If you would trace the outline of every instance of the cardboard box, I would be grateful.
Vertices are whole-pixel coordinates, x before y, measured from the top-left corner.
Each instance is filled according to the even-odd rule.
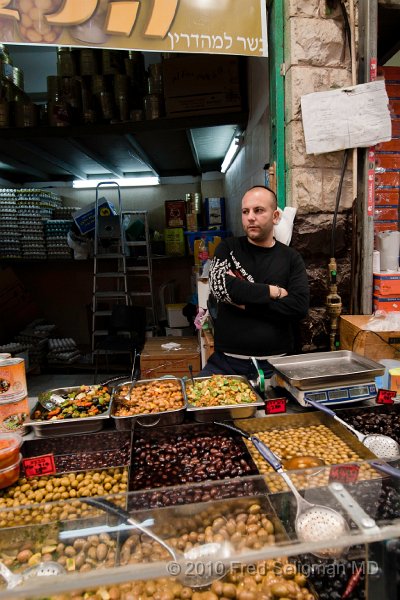
[[[400,355],[400,331],[385,331],[377,332],[364,330],[363,328],[368,322],[372,315],[342,315],[340,318],[340,342],[342,350],[349,350],[376,361],[383,359],[398,359]]]
[[[185,227],[186,223],[186,205],[184,200],[166,200],[165,203],[165,217],[166,227],[170,228],[181,227]]]
[[[198,55],[177,57],[163,61],[163,75],[166,116],[177,116],[203,114],[208,114],[241,110],[242,106],[240,89],[239,66],[238,58],[234,56],[214,56],[211,62],[208,55]]]
[[[92,203],[73,213],[73,218],[81,234],[86,234],[94,230],[95,226],[95,202]],[[114,205],[104,197],[98,199],[99,217],[107,217],[117,214]]]
[[[177,304],[166,304],[167,318],[169,327],[186,327],[190,324],[187,319],[183,314],[182,311],[186,304],[184,303],[179,303]]]
[[[382,189],[375,192],[375,206],[384,207],[399,207],[399,190],[390,190]]]
[[[165,248],[166,254],[172,256],[185,256],[185,245],[184,232],[183,228],[169,228],[164,230]]]
[[[226,222],[225,217],[225,197],[206,197],[205,202],[205,219],[207,228],[216,228],[224,230]]]
[[[185,327],[167,327],[165,328],[166,336],[169,337],[191,337],[194,335],[193,328],[189,326]]]
[[[188,365],[192,364],[194,375],[200,371],[200,352],[197,335],[189,338],[183,337],[159,337],[149,338],[146,342],[141,355],[141,375],[142,379],[155,378],[170,374],[178,377],[189,376]],[[179,344],[180,348],[176,350],[167,350],[162,348],[163,344],[171,343],[171,342]]]
[[[383,310],[386,312],[395,312],[400,311],[400,296],[396,297],[388,297],[376,295],[373,295],[373,308],[374,312],[378,310]]]
[[[377,296],[400,297],[400,274],[398,275],[392,274],[374,273],[373,278],[373,286],[374,294]]]

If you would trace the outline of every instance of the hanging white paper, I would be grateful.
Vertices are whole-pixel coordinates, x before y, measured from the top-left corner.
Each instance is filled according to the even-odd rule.
[[[312,93],[301,97],[302,116],[307,154],[316,154],[341,150],[346,148],[369,147],[391,139],[391,122],[388,104],[388,98],[383,79],[368,83],[329,91]]]

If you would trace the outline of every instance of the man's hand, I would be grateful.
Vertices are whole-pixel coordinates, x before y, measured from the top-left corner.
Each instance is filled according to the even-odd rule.
[[[277,300],[285,297],[288,296],[288,291],[284,288],[276,285],[272,285],[270,284],[269,286],[270,298],[274,300]]]
[[[232,305],[237,307],[243,310],[245,309],[245,305],[240,305],[232,303]],[[229,270],[225,273],[233,277],[237,277],[236,276],[231,270]]]

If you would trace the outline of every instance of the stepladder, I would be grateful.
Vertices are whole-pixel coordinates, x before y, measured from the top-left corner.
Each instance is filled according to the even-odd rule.
[[[91,339],[92,359],[106,353],[102,347],[102,342],[109,333],[109,323],[113,308],[117,304],[130,305],[130,299],[128,291],[125,238],[123,226],[123,215],[120,188],[116,182],[100,182],[96,188],[95,209],[95,216],[93,268],[92,311],[92,332]],[[100,209],[100,205],[104,199],[100,197],[100,193],[104,187],[108,189],[114,188],[113,194],[117,193],[117,201],[115,206],[109,203],[110,209]]]
[[[128,296],[132,304],[145,307],[148,330],[153,330],[157,329],[157,321],[155,308],[153,284],[152,263],[150,233],[148,211],[142,211],[128,210],[123,212],[125,225],[126,265]]]

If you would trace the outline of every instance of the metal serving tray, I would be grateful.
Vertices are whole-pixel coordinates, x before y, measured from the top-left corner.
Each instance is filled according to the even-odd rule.
[[[246,378],[242,376],[232,375],[226,375],[226,379],[238,380],[248,385],[254,393],[258,399],[256,402],[208,407],[197,407],[188,401],[187,408],[187,412],[191,414],[196,422],[211,422],[217,420],[228,420],[248,418],[253,417],[257,410],[265,406],[265,402],[251,386]],[[210,377],[195,377],[194,381],[201,381],[210,379]],[[185,390],[192,385],[191,380],[185,380]]]
[[[132,381],[125,381],[114,388],[111,403],[111,417],[114,419],[117,430],[129,430],[133,427],[134,423],[143,427],[149,427],[173,425],[177,425],[183,422],[187,404],[185,389],[183,382],[179,377],[168,376],[157,379],[153,379],[137,380],[134,387],[151,382],[170,380],[175,380],[181,383],[183,398],[183,406],[178,409],[164,411],[157,413],[142,413],[137,415],[123,416],[118,416],[114,414],[117,402],[118,390],[125,385],[131,385]]]
[[[96,432],[103,428],[110,415],[111,401],[107,410],[103,413],[92,417],[88,417],[65,419],[54,419],[47,421],[40,421],[33,418],[35,411],[40,410],[43,415],[48,412],[38,401],[30,413],[30,419],[25,424],[31,426],[36,436],[40,438],[50,436],[67,435]],[[52,393],[57,394],[74,392],[79,390],[81,386],[74,386],[72,387],[66,387],[48,390],[46,394]]]
[[[308,389],[320,386],[331,386],[337,383],[367,381],[384,374],[385,367],[379,363],[347,350],[324,352],[301,355],[295,355],[269,359],[269,361],[279,375],[290,384],[300,389]]]

